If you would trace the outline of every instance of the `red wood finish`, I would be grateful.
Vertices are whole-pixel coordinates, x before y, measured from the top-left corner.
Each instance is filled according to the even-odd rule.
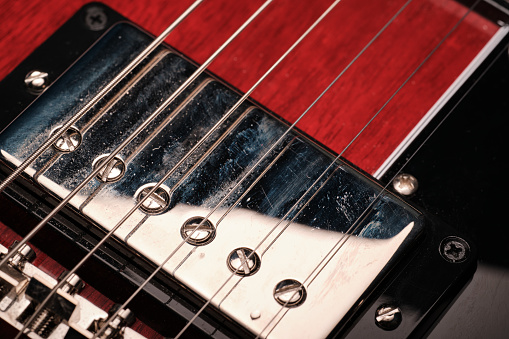
[[[426,56],[457,22],[467,9],[449,0],[414,0],[397,19],[345,74],[298,126],[339,153]],[[289,58],[254,92],[253,97],[291,122],[304,111],[318,95],[405,2],[404,0],[377,1],[343,0]],[[475,14],[470,14],[446,42],[346,153],[346,157],[368,172],[374,172],[495,32],[496,26]],[[209,68],[241,90],[247,90],[320,14],[333,1],[329,0],[308,1],[276,0],[265,11]],[[0,79],[4,76],[76,11],[86,1],[19,1],[1,0],[0,5]],[[252,13],[262,4],[261,0],[244,1],[230,0],[207,0],[168,37],[168,42],[201,63]],[[154,34],[158,34],[189,5],[192,1],[132,1],[108,0],[107,4]]]
[[[414,0],[397,19],[353,65],[297,126],[339,153],[466,12],[465,8],[450,0]],[[343,0],[297,49],[253,94],[254,98],[291,122],[300,115],[406,1],[402,0]],[[373,173],[449,86],[497,30],[497,26],[475,14],[469,14],[466,19],[345,153],[346,157],[364,170]],[[248,90],[256,81],[326,8],[333,0],[275,0],[266,10],[209,68],[242,91]],[[14,67],[50,35],[87,1],[45,0],[0,0],[0,79],[10,72]],[[262,4],[262,0],[205,0],[202,5],[171,34],[166,41],[196,61],[202,62]],[[191,0],[143,0],[139,1],[105,0],[108,5],[152,33],[157,35],[191,4]],[[41,255],[38,263],[44,268],[55,271],[58,264]],[[1,243],[8,244],[13,235],[5,231],[0,236]]]

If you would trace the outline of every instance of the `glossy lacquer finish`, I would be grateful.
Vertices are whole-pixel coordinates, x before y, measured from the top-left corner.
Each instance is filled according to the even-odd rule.
[[[339,152],[412,72],[465,12],[464,8],[452,2],[416,2],[403,11],[402,15],[346,73],[338,83],[307,116],[299,127],[335,150]],[[360,11],[358,3],[345,1],[333,13],[299,49],[252,96],[288,120],[293,121],[404,3],[399,1],[363,5]],[[347,158],[369,172],[374,172],[419,119],[431,106],[492,35],[497,27],[473,13],[467,18],[435,54],[346,153]],[[281,1],[268,8],[266,19],[262,17],[212,65],[211,69],[242,90],[246,90],[316,17],[327,3],[292,3]],[[171,44],[199,62],[204,60],[260,3],[253,2],[211,3],[205,4],[168,39]],[[30,24],[12,34],[6,34],[5,44],[21,37],[36,34],[36,40],[51,32],[40,31],[38,20],[47,20],[40,14],[59,4],[50,2],[41,11],[38,3],[20,8],[19,3],[5,3],[4,15],[22,17]],[[131,7],[119,10],[155,33],[162,29],[164,18],[173,18],[184,9],[186,4],[164,4],[164,11],[157,9],[157,3],[143,10]],[[32,47],[27,47],[2,58],[4,75],[8,72],[24,53],[28,53]],[[54,11],[59,15],[75,10]],[[56,29],[57,16],[50,18]],[[11,30],[15,24],[2,26]],[[28,29],[37,23],[38,29]]]

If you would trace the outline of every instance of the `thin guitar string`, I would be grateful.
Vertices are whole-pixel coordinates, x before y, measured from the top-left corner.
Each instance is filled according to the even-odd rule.
[[[39,156],[55,142],[57,138],[61,135],[80,118],[84,115],[114,87],[122,80],[153,51],[157,48],[172,31],[190,14],[194,11],[203,0],[197,0],[189,7],[167,28],[133,60],[112,80],[95,96],[72,118],[67,122],[57,131],[12,173],[0,184],[0,193],[14,180]],[[13,248],[0,262],[1,267],[23,246],[39,231],[34,228],[30,233]],[[113,157],[108,157],[106,161],[110,162]],[[101,166],[97,166],[99,170],[101,169]],[[100,171],[93,171],[97,174]]]
[[[189,7],[149,45],[118,74],[102,89],[81,109],[58,130],[52,135],[33,153],[8,176],[4,180],[0,185],[0,194],[6,188],[27,168],[43,153],[53,145],[59,137],[60,137],[77,121],[82,117],[120,82],[151,53],[157,48],[180,23],[200,5],[203,0],[197,0]]]
[[[394,180],[409,163],[414,157],[422,148],[426,143],[442,125],[455,110],[489,70],[502,54],[506,53],[506,51],[509,46],[507,43],[506,45],[496,56],[493,61],[491,61],[484,71],[480,75],[470,86],[466,91],[459,99],[455,104],[448,112],[438,123],[418,147],[405,161],[400,168],[391,178],[385,186],[384,185],[383,191],[387,191],[387,190],[390,185]],[[346,241],[346,239],[334,252],[327,261],[320,271],[327,265],[341,248]],[[358,223],[364,215],[361,215],[354,224],[358,224]],[[326,259],[332,251],[338,244],[336,243],[332,250],[327,254]],[[317,275],[310,281],[308,285],[309,285],[313,282]],[[290,299],[295,296],[295,293]],[[373,202],[377,201],[375,199]],[[271,334],[269,332],[267,335]],[[278,324],[276,323],[274,326]]]
[[[173,250],[173,251],[144,282],[119,309],[116,313],[110,316],[109,319],[114,318],[134,297],[138,293],[143,289],[146,285],[159,271],[166,263],[176,252],[182,246],[183,246],[192,235],[203,223],[203,221],[198,225],[196,226],[192,233],[187,236],[176,249]],[[338,76],[334,81],[334,82],[338,80],[343,74],[364,52],[378,37],[386,28],[412,0],[409,0],[396,14],[375,36],[359,53],[345,68]],[[266,152],[263,158],[266,158],[275,147],[278,143],[277,141],[270,150]],[[324,95],[327,90],[334,84],[329,85],[319,98]],[[296,125],[297,121],[286,131],[288,132]],[[247,173],[241,181],[245,180],[251,173]],[[240,185],[238,184],[229,191],[232,192]],[[261,160],[254,165],[253,165],[252,169],[258,166]],[[307,113],[311,108],[310,106],[304,113],[303,115]],[[216,210],[218,206],[220,206],[222,202],[220,202],[214,210]],[[158,183],[161,185],[165,178]],[[210,215],[212,211],[208,216],[203,219],[206,220]],[[318,99],[312,104],[313,106],[318,100]],[[230,194],[221,201],[224,201],[231,193]],[[278,141],[280,142],[284,136]],[[268,167],[265,172],[268,171]],[[259,177],[256,181],[260,179]]]
[[[301,197],[294,205],[291,209],[269,233],[269,234],[279,226],[283,221],[300,203],[303,197],[305,197],[310,191],[313,186],[317,184],[326,173],[331,169],[341,156],[376,117],[408,82],[415,74],[429,59],[443,43],[456,29],[459,25],[474,8],[480,0],[478,0],[453,27],[435,47],[421,63],[410,75],[387,101],[355,137],[344,149],[313,184]],[[188,323],[175,339],[180,337],[180,336],[209,304],[212,300],[228,282],[238,270],[236,270],[214,294]],[[304,205],[297,215],[293,217],[270,244],[265,248],[269,249],[284,231],[300,213],[314,197],[330,178],[330,176]],[[267,235],[243,262],[246,263],[263,243],[267,237]],[[355,224],[355,222],[347,232],[348,233]],[[370,204],[366,210],[370,208],[371,204]],[[273,321],[271,320],[267,326]],[[318,267],[322,264],[320,263],[317,267]],[[279,311],[275,317],[280,313]],[[266,329],[265,327],[261,333]],[[335,173],[336,169],[331,176]],[[284,309],[285,305],[281,308]]]
[[[206,69],[211,62],[261,13],[273,0],[266,0],[263,5],[258,8],[256,12],[248,18],[209,58],[155,111],[126,139],[104,160],[103,164],[108,164],[114,157],[119,152],[142,131],[151,122]],[[97,166],[85,180],[81,183],[56,207],[10,252],[0,261],[0,266],[4,265],[16,252],[21,246],[25,244],[54,216],[91,180],[102,170],[102,166]],[[78,264],[55,286],[46,297],[38,306],[32,316],[28,319],[23,327],[18,333],[15,339],[19,338],[23,333],[31,324],[50,299],[66,281],[66,279],[80,267],[94,252],[89,252]],[[94,248],[99,248],[114,232],[110,232],[107,236],[100,240]],[[150,192],[145,198],[147,198],[154,192]]]
[[[297,40],[270,68],[236,103],[216,124],[175,166],[152,188],[150,192],[145,195],[144,199],[134,206],[112,230],[111,233],[120,227],[142,204],[154,192],[163,184],[184,161],[211,135],[213,131],[225,121],[249,96],[268,75],[291,53],[312,30],[324,19],[341,0],[337,0],[332,4],[322,14]],[[197,229],[203,225],[203,223],[208,217],[202,220],[189,235],[175,248],[170,256],[149,276],[138,290],[134,292],[126,303],[130,302],[138,292],[142,290],[150,280],[164,265],[173,255],[176,251],[182,247]],[[108,318],[111,319],[118,315],[122,311],[122,307]],[[107,325],[105,325],[94,337],[98,336],[106,329]],[[182,178],[172,189],[172,193],[183,180]],[[196,164],[192,167],[196,169]],[[189,175],[189,171],[185,176]],[[206,152],[209,154],[210,150]],[[203,156],[201,160],[203,162]]]
[[[149,193],[148,197],[150,195]]]
[[[479,80],[479,77],[475,82],[446,115],[418,147],[382,189],[375,197],[363,212],[350,227],[347,231],[336,243],[307,277],[302,284],[303,287],[309,287],[311,284],[340,250],[362,223],[361,221],[379,199],[387,190],[390,185],[396,177],[422,147],[442,124],[445,120],[471,90]],[[466,12],[449,32],[444,37],[438,44],[428,55],[381,108],[382,110],[415,74],[429,59],[435,52],[448,38],[474,9],[481,0],[477,0]],[[256,339],[260,338],[264,331],[270,326],[284,309],[283,315],[273,324],[271,330],[265,335],[268,336],[272,332],[290,309],[286,305],[297,295],[298,291],[295,291],[285,304],[281,306],[280,310],[272,318],[257,336]],[[339,154],[322,174],[326,173],[339,159]],[[482,73],[481,77],[485,74],[487,70]],[[318,190],[324,187],[324,183]],[[491,67],[492,63],[487,67]],[[304,208],[299,211],[300,213]]]
[[[236,37],[270,4],[274,0],[267,0],[245,23],[209,57],[184,83],[153,112],[148,118],[107,157],[102,162],[103,166],[98,166],[70,193],[27,235],[0,261],[0,266],[4,265],[21,247],[25,244],[52,218],[91,180],[121,151],[128,144],[142,131],[179,95],[202,73],[204,72],[206,68],[229,44]]]

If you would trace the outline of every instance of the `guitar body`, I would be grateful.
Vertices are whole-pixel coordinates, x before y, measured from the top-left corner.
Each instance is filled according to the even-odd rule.
[[[422,121],[481,51],[498,32],[498,25],[476,13],[471,13],[455,28],[456,23],[467,13],[467,8],[453,1],[435,0],[413,0],[363,54],[356,58],[363,48],[406,2],[401,0],[363,2],[344,0],[254,92],[252,98],[288,121],[293,122],[347,66],[345,73],[298,124],[298,128],[363,170],[382,179],[382,183],[389,182],[396,167],[404,164],[411,151],[395,154],[398,148]],[[212,64],[208,69],[242,92],[246,92],[329,5],[331,1],[275,1]],[[86,1],[0,1],[0,18],[3,24],[0,28],[0,79],[5,77],[80,8]],[[167,43],[200,65],[261,5],[263,1],[220,1],[205,1],[166,39]],[[129,3],[123,1],[109,0],[103,2],[153,35],[157,35],[190,5],[192,1],[140,1]],[[432,208],[431,212],[439,217],[449,207],[438,207],[430,203],[441,186],[433,184],[434,192],[425,187],[412,198],[417,204]],[[59,263],[40,252],[35,264],[57,276],[67,263]],[[88,285],[83,294],[105,309],[113,303]],[[8,228],[9,218],[4,217],[0,242],[6,246],[19,237]],[[425,177],[427,160],[418,159],[409,164],[408,171],[419,177]],[[455,336],[455,329],[441,322],[436,328],[440,336]],[[133,327],[148,337],[157,337],[157,333],[138,321]],[[478,238],[474,227],[458,228],[476,240],[491,241],[485,237]],[[446,213],[445,220],[454,227],[457,220],[466,220]],[[494,336],[505,332],[503,323],[498,328],[490,321]],[[466,315],[453,318],[447,313],[447,321],[468,322]],[[474,281],[475,291],[467,298],[475,298],[480,283],[476,274]],[[498,270],[492,281],[508,284]],[[444,107],[435,119],[435,127],[446,114]],[[444,199],[447,204],[463,204],[461,200]],[[389,158],[396,159],[394,167],[386,164]],[[376,118],[355,138],[376,113]],[[505,268],[508,261],[495,262]],[[498,295],[506,293],[508,289],[500,288]],[[387,173],[379,170],[383,165],[388,168]],[[504,309],[496,311],[497,317],[504,313]],[[423,186],[427,182],[440,179],[424,179]],[[48,234],[42,241],[51,241]],[[353,336],[364,333],[353,331]]]

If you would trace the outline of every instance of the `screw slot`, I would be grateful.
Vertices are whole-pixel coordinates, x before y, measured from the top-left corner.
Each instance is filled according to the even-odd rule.
[[[259,270],[261,263],[259,256],[252,250],[248,248],[237,248],[229,254],[227,263],[228,267],[231,271],[237,275],[242,276],[249,276],[255,274]]]
[[[470,248],[468,244],[464,239],[455,236],[451,236],[443,239],[440,245],[439,250],[442,257],[447,261],[453,263],[460,263],[466,261],[470,253]]]
[[[302,284],[299,281],[291,279],[285,279],[277,284],[274,290],[273,294],[275,299],[279,304],[289,308],[296,307],[302,304],[305,300],[307,296],[306,290]]]
[[[104,164],[104,160],[111,154],[103,154],[95,159],[92,165],[94,170],[101,166],[101,169],[96,177],[100,181],[106,183],[116,182],[122,178],[126,170],[126,166],[124,162],[120,157],[116,156],[107,163],[109,164]]]
[[[101,7],[94,6],[87,9],[86,12],[84,21],[87,28],[93,31],[99,31],[105,29],[108,21],[108,17],[104,11]]]
[[[49,78],[48,73],[41,71],[37,70],[33,70],[26,75],[24,81],[27,88],[30,93],[38,95],[43,92],[47,87],[49,82]]]
[[[376,311],[375,317],[375,321],[376,325],[382,329],[387,331],[391,331],[397,328],[401,324],[402,320],[402,316],[400,308],[395,306],[384,304],[379,307]]]
[[[200,246],[205,245],[209,243],[214,239],[215,235],[215,228],[211,221],[203,217],[197,216],[198,217],[193,217],[185,221],[181,228],[181,235],[184,240],[188,243],[195,246]]]
[[[141,210],[148,214],[159,214],[166,210],[170,203],[171,199],[169,191],[169,188],[164,185],[160,185],[153,194],[144,201],[140,207]],[[138,203],[149,194],[148,193],[156,186],[156,183],[150,183],[140,187],[135,194],[135,198]]]
[[[414,194],[417,191],[418,187],[418,183],[417,179],[413,176],[409,174],[404,173],[400,173],[402,174],[397,175],[393,181],[393,187],[395,191],[402,195],[407,196]]]
[[[75,126],[71,126],[56,140],[53,146],[56,150],[65,153],[69,153],[74,151],[81,145],[82,141],[82,136],[80,131]],[[50,136],[52,136],[57,133],[64,127],[60,125],[51,131]]]

